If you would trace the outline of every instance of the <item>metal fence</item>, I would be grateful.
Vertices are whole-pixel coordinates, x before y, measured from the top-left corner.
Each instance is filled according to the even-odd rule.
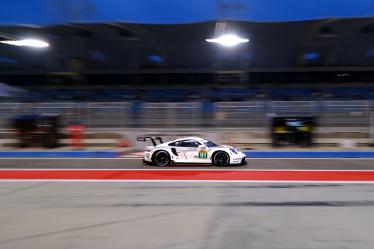
[[[199,102],[167,103],[155,103],[105,102],[75,103],[71,102],[57,103],[0,103],[0,110],[2,114],[0,120],[0,127],[5,128],[11,119],[17,115],[24,114],[43,114],[47,113],[60,114],[64,124],[79,122],[89,127],[186,127],[268,127],[271,117],[278,116],[312,116],[318,118],[319,126],[328,127],[372,127],[371,123],[374,118],[371,114],[374,103],[369,101],[249,101],[247,102],[218,102],[211,105],[211,109],[207,110],[203,108],[203,103]]]

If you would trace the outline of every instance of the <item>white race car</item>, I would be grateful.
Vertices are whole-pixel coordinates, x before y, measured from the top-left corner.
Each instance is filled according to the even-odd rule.
[[[246,165],[245,154],[232,146],[218,145],[205,139],[197,137],[186,137],[163,143],[161,137],[155,138],[162,143],[157,145],[155,141],[152,137],[138,137],[138,141],[146,141],[146,139],[150,139],[153,143],[154,146],[147,146],[145,152],[143,161],[145,164],[149,164],[157,166],[166,166],[170,164],[179,163],[207,164],[219,166],[238,165]]]

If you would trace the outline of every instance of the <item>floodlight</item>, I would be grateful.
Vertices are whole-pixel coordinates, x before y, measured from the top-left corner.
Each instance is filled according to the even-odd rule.
[[[217,43],[223,46],[227,47],[231,47],[236,46],[242,43],[246,43],[249,42],[249,39],[242,38],[234,34],[226,34],[216,38],[210,39],[206,39],[207,42]]]
[[[0,43],[17,46],[33,47],[38,48],[42,48],[50,46],[48,45],[50,44],[46,42],[41,40],[35,39],[23,39],[19,40],[8,40],[0,41]]]

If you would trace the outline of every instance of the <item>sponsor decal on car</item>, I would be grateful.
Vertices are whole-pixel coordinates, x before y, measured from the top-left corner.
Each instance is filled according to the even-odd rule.
[[[206,147],[202,147],[204,148],[200,148],[200,151],[199,149],[197,157],[194,158],[204,159],[207,159],[208,157],[208,151]]]

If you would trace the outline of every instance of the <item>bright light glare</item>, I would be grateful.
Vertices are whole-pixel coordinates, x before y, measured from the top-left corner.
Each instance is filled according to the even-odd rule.
[[[220,45],[228,47],[232,47],[237,45],[241,43],[245,43],[249,42],[249,39],[242,38],[236,35],[232,34],[225,34],[227,35],[223,35],[216,38],[210,39],[206,39],[207,42],[211,42],[220,44]]]
[[[29,47],[42,48],[50,46],[48,45],[50,44],[46,42],[41,40],[33,39],[24,39],[20,40],[10,40],[0,41],[2,43],[17,46],[24,46]]]

